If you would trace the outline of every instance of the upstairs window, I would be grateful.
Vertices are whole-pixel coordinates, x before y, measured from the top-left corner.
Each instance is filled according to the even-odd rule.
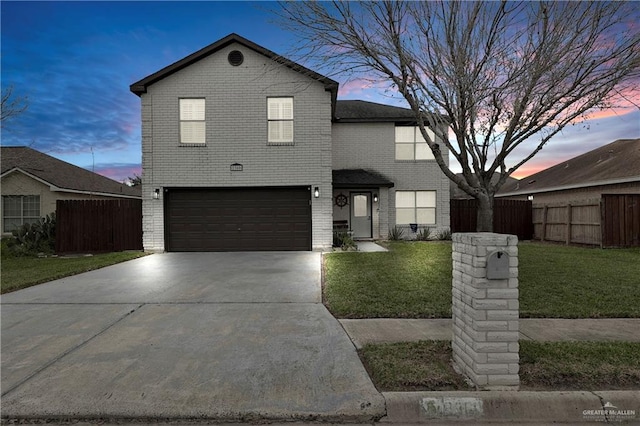
[[[395,126],[395,142],[396,160],[431,160],[435,158],[428,145],[422,135],[418,126]],[[432,140],[435,140],[435,136],[434,132],[427,128],[427,132]]]
[[[2,196],[3,226],[3,232],[8,233],[20,227],[26,223],[36,223],[40,217],[40,195],[11,195],[9,196]]]
[[[205,137],[206,132],[205,115],[205,99],[193,99],[180,99],[180,142],[183,144],[204,144],[206,140]]]
[[[396,191],[396,225],[405,225],[413,223],[423,225],[432,225],[436,223],[436,191]]]
[[[267,100],[268,113],[267,111],[268,129],[268,143],[273,145],[284,144],[293,144],[293,97],[269,97]]]

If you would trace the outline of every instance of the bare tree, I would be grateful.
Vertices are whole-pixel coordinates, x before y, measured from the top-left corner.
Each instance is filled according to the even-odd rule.
[[[283,2],[278,12],[281,24],[294,32],[299,41],[299,60],[318,64],[322,72],[356,77],[364,74],[378,81],[385,81],[404,98],[413,111],[421,131],[442,171],[464,191],[478,200],[478,231],[491,231],[493,227],[493,198],[508,176],[539,152],[550,139],[568,125],[583,120],[596,109],[610,108],[621,99],[628,101],[637,95],[640,60],[639,9],[636,4],[620,2],[469,2],[445,1],[401,2]],[[444,161],[450,151],[462,167],[462,176],[457,176]],[[426,128],[436,129],[436,138],[430,138]],[[522,155],[523,142],[534,146]],[[501,177],[491,182],[495,172]]]
[[[127,177],[127,179],[125,181],[128,185],[132,187],[141,186],[142,184],[142,177],[139,175],[134,173],[133,177]]]
[[[6,124],[6,120],[10,119],[20,114],[26,110],[28,106],[26,98],[13,96],[13,86],[9,86],[2,90],[0,121],[0,127],[4,128]]]

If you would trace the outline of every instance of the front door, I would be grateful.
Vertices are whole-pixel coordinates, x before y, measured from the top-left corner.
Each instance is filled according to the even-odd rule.
[[[372,238],[372,225],[371,202],[371,192],[359,192],[357,193],[351,193],[351,213],[350,221],[353,238]]]

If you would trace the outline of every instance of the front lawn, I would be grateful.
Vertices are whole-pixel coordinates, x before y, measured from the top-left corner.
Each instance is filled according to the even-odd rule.
[[[144,256],[145,252],[120,252],[78,257],[49,257],[45,258],[29,257],[14,257],[3,254],[0,267],[1,273],[1,293],[6,293],[42,283],[96,269]]]
[[[451,244],[447,242],[389,242],[390,251],[385,253],[365,253],[353,252],[328,254],[325,258],[324,300],[328,309],[338,318],[372,318],[385,317],[408,318],[434,318],[451,316]],[[519,246],[520,317],[579,318],[607,318],[640,317],[640,249],[611,249],[607,250],[537,243],[521,242]]]
[[[519,280],[521,317],[541,318],[548,317],[575,318],[613,318],[640,317],[640,249],[607,249],[576,247],[537,243],[520,243],[519,248],[520,257],[519,264],[520,282]]]
[[[390,251],[369,253],[349,252],[334,253],[326,255],[325,264],[324,301],[328,309],[338,318],[363,318],[386,317],[421,318],[451,317],[451,244],[446,242],[412,243],[390,243]]]
[[[640,380],[640,343],[620,342],[546,342],[520,341],[520,377],[522,390],[543,390],[636,389]],[[372,380],[379,391],[397,391],[470,390],[469,385],[453,370],[451,345],[449,341],[419,341],[421,342],[367,345],[358,352]]]

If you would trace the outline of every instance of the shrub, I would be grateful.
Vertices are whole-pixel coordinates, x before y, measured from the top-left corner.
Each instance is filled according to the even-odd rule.
[[[13,255],[21,256],[36,255],[40,253],[53,253],[55,249],[55,237],[56,223],[55,212],[40,219],[34,223],[26,223],[17,229],[13,231],[13,237],[7,241],[7,247]]]
[[[401,240],[404,235],[404,229],[397,226],[394,226],[393,228],[389,230],[388,239],[394,241]]]
[[[423,228],[417,233],[416,238],[416,240],[421,241],[427,241],[430,239],[431,235],[432,232],[430,228]]]
[[[438,239],[441,240],[450,240],[452,239],[452,235],[451,230],[447,228],[443,230],[438,233]]]
[[[352,248],[357,250],[357,246],[353,239],[348,232],[344,231],[334,231],[333,236],[333,247],[342,248],[340,249],[347,250]]]

